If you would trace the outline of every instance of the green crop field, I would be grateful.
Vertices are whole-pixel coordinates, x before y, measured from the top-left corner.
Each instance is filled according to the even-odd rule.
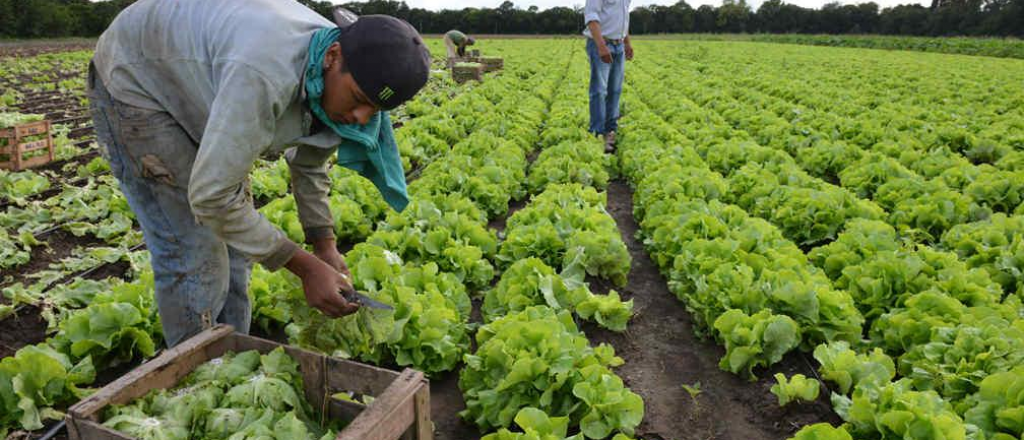
[[[582,39],[483,39],[477,46],[485,55],[504,57],[504,70],[485,74],[482,82],[454,83],[445,69],[441,40],[430,40],[436,69],[422,93],[392,113],[413,202],[401,213],[391,211],[370,182],[335,165],[330,200],[339,240],[358,289],[396,308],[393,312],[364,310],[342,319],[330,319],[307,305],[297,277],[255,268],[250,289],[255,335],[392,369],[413,367],[430,375],[436,439],[588,439],[1012,440],[1024,434],[1024,59],[738,41],[642,39],[635,43],[636,59],[627,64],[617,153],[606,155],[601,141],[587,134],[589,69]],[[0,437],[49,428],[70,405],[157,353],[163,344],[147,253],[138,225],[94,141],[84,88],[89,51],[60,51],[0,59],[0,125],[43,118],[56,122],[57,161],[39,168],[0,175]],[[300,244],[304,239],[284,159],[265,158],[251,174],[252,194],[260,212]],[[140,439],[251,438],[200,411],[172,415],[156,412],[147,419],[113,417],[110,426],[134,432]]]

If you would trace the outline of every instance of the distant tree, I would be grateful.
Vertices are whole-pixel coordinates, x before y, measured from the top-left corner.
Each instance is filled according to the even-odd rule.
[[[330,1],[306,0],[297,0],[302,4],[306,6],[315,11],[321,15],[330,19],[331,17],[331,9],[333,5]],[[343,5],[350,8],[355,7],[359,6],[352,3]]]
[[[783,9],[784,3],[780,0],[767,0],[758,8],[755,14],[755,20],[758,30],[762,32],[773,33],[783,33],[791,31],[795,27],[792,21],[794,17],[784,14]]]
[[[928,31],[929,9],[920,5],[900,5],[892,8],[887,8],[880,13],[879,20],[879,32],[883,34],[898,35],[925,35]]]
[[[8,7],[13,11],[9,24],[13,30],[12,36],[24,38],[34,38],[72,36],[80,34],[78,21],[71,13],[68,6],[53,0],[22,0],[8,1],[12,4]]]
[[[721,6],[702,5],[695,9],[684,0],[672,4],[637,7],[630,14],[632,34],[695,32],[712,33],[727,32],[806,33],[844,34],[849,33],[950,36],[955,35],[1024,37],[1024,0],[931,0],[928,6],[909,4],[882,9],[874,2],[851,4],[829,3],[818,9],[805,8],[780,0],[766,0],[754,12],[745,0],[724,0]],[[441,33],[454,28],[473,33],[520,33],[577,34],[583,27],[581,6],[559,7],[542,10],[534,5],[522,10],[510,0],[505,0],[497,8],[469,8],[435,11],[411,7],[401,0],[371,0],[343,3],[357,15],[376,14],[392,15],[407,20],[422,33]],[[27,38],[100,35],[120,11],[136,0],[0,0],[0,36]],[[334,2],[329,0],[296,0],[329,19]]]
[[[648,34],[658,32],[655,23],[655,16],[656,14],[652,7],[646,6],[642,6],[634,9],[630,14],[630,32],[634,34]]]
[[[750,21],[751,15],[751,11],[745,0],[723,0],[723,4],[717,9],[716,28],[720,31],[741,33],[747,31],[747,27]]]
[[[699,6],[695,13],[695,20],[694,31],[701,33],[711,33],[718,32],[719,30],[716,24],[717,18],[717,9],[707,4]]]
[[[658,24],[658,32],[668,33],[693,32],[694,28],[694,20],[695,12],[693,8],[683,0],[681,0],[670,6],[664,7],[657,7],[656,12],[656,21]]]
[[[879,13],[879,5],[874,2],[868,2],[855,5],[850,5],[852,20],[855,26],[859,28],[858,32],[853,33],[877,33],[880,22]]]

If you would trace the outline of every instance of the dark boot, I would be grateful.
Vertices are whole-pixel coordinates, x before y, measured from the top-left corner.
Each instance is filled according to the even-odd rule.
[[[607,133],[604,137],[605,145],[605,153],[611,154],[615,153],[616,149],[615,140],[615,133],[616,132],[612,131]]]

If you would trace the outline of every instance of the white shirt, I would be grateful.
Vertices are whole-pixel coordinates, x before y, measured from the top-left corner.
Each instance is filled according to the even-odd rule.
[[[589,38],[593,38],[587,25],[590,21],[598,21],[601,26],[601,32],[605,38],[614,39],[622,39],[628,36],[630,0],[586,0],[584,11],[584,29],[583,34]]]

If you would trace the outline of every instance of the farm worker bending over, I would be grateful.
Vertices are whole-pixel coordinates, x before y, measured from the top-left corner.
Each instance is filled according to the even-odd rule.
[[[447,56],[449,60],[456,57],[465,57],[466,47],[475,44],[475,40],[471,37],[469,37],[460,31],[456,30],[450,30],[445,34],[443,39],[447,49]]]
[[[413,97],[428,80],[430,55],[417,32],[408,23],[389,16],[364,16],[343,29],[293,0],[142,0],[123,10],[99,39],[89,74],[91,110],[100,143],[122,190],[141,225],[152,260],[158,306],[168,347],[216,323],[228,323],[247,333],[251,319],[247,288],[253,261],[273,271],[285,267],[301,278],[307,302],[333,318],[353,313],[358,305],[347,302],[339,292],[352,290],[347,268],[337,249],[328,202],[330,157],[370,178],[393,208],[401,211],[408,201],[402,168],[386,111]],[[305,235],[315,252],[306,252],[255,210],[248,184],[249,174],[260,155],[283,152],[290,168],[292,189]]]
[[[590,116],[589,131],[604,138],[606,152],[614,152],[617,121],[620,115],[619,104],[624,76],[624,60],[633,60],[633,51],[628,33],[630,0],[586,0],[584,11],[585,28],[583,34],[587,37],[586,48],[590,65],[589,106]]]

